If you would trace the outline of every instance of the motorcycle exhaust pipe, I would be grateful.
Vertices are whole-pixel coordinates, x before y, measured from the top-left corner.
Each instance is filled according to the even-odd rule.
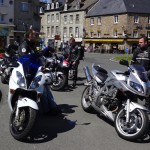
[[[91,81],[91,77],[90,72],[88,66],[86,66],[83,68],[87,81],[90,82]]]

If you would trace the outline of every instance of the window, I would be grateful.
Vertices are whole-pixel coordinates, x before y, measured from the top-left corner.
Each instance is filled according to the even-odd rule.
[[[150,31],[147,31],[147,37],[150,38]]]
[[[51,22],[54,22],[54,14],[51,14]]]
[[[97,35],[98,38],[101,37],[101,32],[99,31],[98,30]]]
[[[79,14],[76,14],[76,23],[79,23]]]
[[[91,18],[90,20],[90,24],[93,25],[94,25],[94,18]]]
[[[73,33],[73,28],[71,27],[69,27],[69,36],[72,37]]]
[[[90,37],[93,38],[94,33],[92,32],[90,32]]]
[[[4,21],[4,15],[0,15],[0,23],[3,23]]]
[[[0,0],[0,5],[3,5],[4,4],[4,0]]]
[[[76,10],[79,10],[80,8],[80,4],[79,0],[76,4]]]
[[[70,15],[69,22],[69,23],[73,23],[73,15]]]
[[[25,2],[21,2],[20,5],[20,10],[23,12],[28,12],[29,10],[29,3]]]
[[[47,23],[50,23],[50,15],[47,15]]]
[[[56,26],[56,35],[59,35],[59,26]]]
[[[134,23],[139,23],[139,16],[134,16]]]
[[[78,39],[79,35],[79,27],[76,27],[75,30],[75,37],[77,37]]]
[[[150,24],[150,16],[148,16],[148,24]]]
[[[56,2],[56,8],[59,8],[59,2]]]
[[[50,27],[47,27],[47,37],[51,36],[50,35]]]
[[[97,20],[97,25],[101,25],[101,17],[98,17]]]
[[[56,17],[56,22],[59,22],[59,14],[57,12]]]
[[[51,29],[51,37],[54,37],[54,26],[52,26]]]
[[[116,37],[118,36],[118,33],[116,29],[113,31],[113,36]]]
[[[138,33],[135,29],[133,32],[133,36],[134,38],[138,38]]]
[[[63,32],[64,37],[68,36],[67,35],[67,27],[64,27]]]
[[[118,23],[118,16],[114,16],[114,23]]]
[[[64,19],[64,24],[67,24],[67,16],[65,14]]]

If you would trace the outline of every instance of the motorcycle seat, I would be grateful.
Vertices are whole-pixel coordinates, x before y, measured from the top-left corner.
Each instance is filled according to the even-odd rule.
[[[108,77],[109,76],[105,73],[101,72],[97,72],[96,76],[100,79],[103,84],[105,81]]]
[[[95,65],[94,68],[96,71],[106,74],[108,73],[106,70],[101,67],[97,65]]]

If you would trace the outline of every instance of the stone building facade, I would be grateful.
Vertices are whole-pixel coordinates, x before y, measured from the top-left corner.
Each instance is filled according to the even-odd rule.
[[[148,3],[148,1],[144,1],[142,5],[142,7],[137,5],[136,9],[135,10],[136,1],[131,3],[133,4],[131,5],[130,2],[126,5],[126,9],[122,8],[119,8],[124,1],[123,0],[117,1],[113,0],[114,2],[110,1],[112,0],[107,0],[107,5],[105,3],[106,1],[102,0],[97,2],[96,6],[92,6],[94,7],[87,13],[85,24],[85,32],[84,36],[85,46],[90,48],[91,50],[98,49],[105,52],[115,52],[117,51],[123,53],[127,50],[131,51],[132,53],[137,46],[139,37],[144,34],[150,38],[150,11],[140,9],[143,7]],[[128,7],[131,7],[130,6],[135,6],[129,11],[128,13]],[[117,3],[116,5],[116,9],[115,9],[111,4],[113,3],[115,7],[115,3]],[[103,8],[107,8],[104,12]],[[116,10],[117,9],[118,13]]]

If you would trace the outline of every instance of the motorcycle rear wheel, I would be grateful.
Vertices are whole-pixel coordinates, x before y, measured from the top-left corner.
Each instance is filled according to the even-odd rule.
[[[149,121],[147,113],[140,109],[135,109],[134,111],[130,112],[130,118],[129,123],[126,123],[126,112],[123,107],[118,113],[115,118],[115,128],[117,132],[120,137],[126,140],[133,141],[134,141],[140,138],[145,134],[148,129]]]
[[[82,94],[81,101],[81,105],[83,109],[85,112],[89,112],[90,113],[93,109],[93,108],[90,101],[89,96],[89,94],[90,86],[86,86]]]
[[[50,84],[51,89],[54,91],[58,91],[64,89],[67,83],[67,76],[65,74],[62,74],[58,75],[57,79],[58,78],[56,82],[55,80],[52,84],[51,86]]]
[[[22,107],[24,108],[20,108],[19,114],[19,118],[18,121],[15,119],[16,109],[15,107],[11,114],[10,118],[9,127],[11,135],[17,140],[21,141],[25,139],[29,134],[35,122],[37,114],[37,111],[35,109],[28,107]]]

